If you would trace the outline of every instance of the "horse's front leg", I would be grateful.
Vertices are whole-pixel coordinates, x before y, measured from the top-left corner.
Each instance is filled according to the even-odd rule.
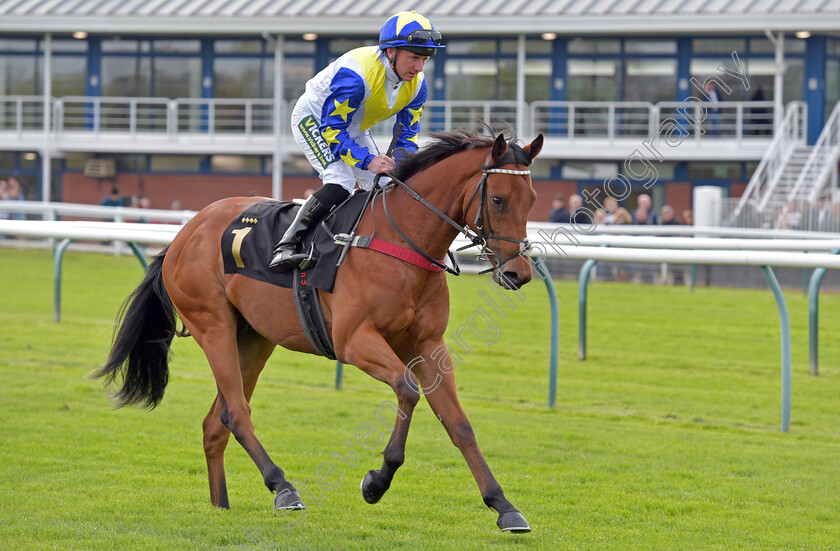
[[[472,427],[458,400],[454,378],[454,373],[439,369],[439,366],[449,366],[454,365],[440,342],[435,356],[439,356],[442,350],[447,356],[436,362],[422,362],[415,371],[425,392],[425,397],[431,408],[443,425],[453,443],[462,453],[479,487],[484,503],[498,513],[497,524],[501,530],[517,533],[529,532],[531,528],[525,518],[506,498],[500,485],[494,477],[478,446]]]
[[[406,441],[414,408],[419,400],[419,393],[412,389],[403,376],[405,366],[380,334],[369,328],[359,328],[347,342],[342,355],[345,362],[354,365],[375,378],[388,384],[394,391],[397,397],[398,407],[394,429],[383,451],[383,464],[379,470],[370,470],[361,482],[361,489],[364,500],[370,504],[377,503],[388,489],[398,468],[404,463]]]

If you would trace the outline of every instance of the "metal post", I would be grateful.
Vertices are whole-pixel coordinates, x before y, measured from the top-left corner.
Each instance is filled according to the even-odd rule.
[[[136,243],[132,242],[128,242],[129,247],[131,248],[135,255],[139,260],[145,271],[148,266],[148,262],[143,252]]]
[[[548,404],[549,408],[554,408],[556,401],[557,371],[559,340],[559,309],[556,291],[554,284],[548,269],[541,258],[535,258],[534,263],[537,271],[544,281],[548,292],[550,305],[551,325],[550,371],[549,382],[549,395]]]
[[[809,373],[813,376],[818,376],[818,310],[819,290],[822,278],[826,272],[826,268],[816,268],[811,275],[808,296],[809,294]],[[831,254],[840,254],[840,249],[834,249]]]
[[[63,256],[66,249],[71,241],[69,238],[65,238],[58,245],[54,254],[54,323],[60,323],[61,298],[61,276]]]
[[[43,114],[43,140],[41,178],[42,187],[41,194],[43,203],[50,202],[51,192],[51,151],[50,134],[51,130],[52,88],[52,48],[51,33],[46,33],[44,39]]]
[[[587,288],[591,271],[597,263],[597,260],[591,259],[585,262],[580,270],[579,279],[579,360],[586,360],[586,355],[587,311]]]
[[[342,362],[338,361],[336,362],[336,366],[335,389],[340,391],[342,388],[342,376],[343,366]]]
[[[517,106],[516,109],[516,130],[519,136],[529,135],[525,127],[526,93],[526,77],[525,73],[526,59],[526,39],[524,34],[518,35],[517,60],[516,93]]]
[[[782,368],[781,381],[782,385],[781,424],[782,432],[789,433],[790,425],[791,391],[791,344],[789,316],[782,290],[770,266],[761,266],[762,273],[773,291],[779,312],[781,331]]]
[[[284,38],[281,34],[274,39],[274,107],[273,116],[275,141],[272,159],[272,198],[282,201],[283,187],[283,164],[282,137],[283,119],[282,115],[284,84],[283,76],[284,66]]]

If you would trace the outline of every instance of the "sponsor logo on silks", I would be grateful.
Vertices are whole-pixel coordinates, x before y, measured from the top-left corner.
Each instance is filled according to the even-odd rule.
[[[310,148],[324,169],[338,160],[331,151],[327,141],[320,132],[318,122],[312,114],[303,119],[298,123],[298,127]]]

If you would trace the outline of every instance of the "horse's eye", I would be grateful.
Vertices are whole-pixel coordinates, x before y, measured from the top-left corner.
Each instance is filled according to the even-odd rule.
[[[505,202],[503,198],[498,196],[493,196],[492,199],[493,204],[498,208],[503,208],[505,204]]]

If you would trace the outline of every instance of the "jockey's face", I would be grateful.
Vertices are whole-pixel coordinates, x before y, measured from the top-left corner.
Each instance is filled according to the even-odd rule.
[[[410,81],[423,71],[425,63],[430,57],[417,54],[408,50],[393,48],[388,48],[386,53],[393,64],[395,71],[400,78],[406,81]]]

